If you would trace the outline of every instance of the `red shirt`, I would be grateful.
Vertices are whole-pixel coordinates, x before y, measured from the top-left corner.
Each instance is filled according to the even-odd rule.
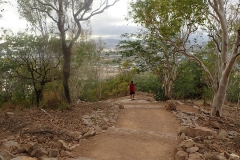
[[[130,92],[135,92],[135,88],[133,83],[131,83],[129,84],[130,90]]]

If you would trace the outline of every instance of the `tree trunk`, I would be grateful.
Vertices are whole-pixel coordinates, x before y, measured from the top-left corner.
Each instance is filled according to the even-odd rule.
[[[240,42],[240,25],[237,31],[237,34],[235,42],[233,46],[233,49],[231,57],[228,63],[224,65],[226,66],[223,72],[221,73],[223,73],[219,83],[219,86],[216,92],[215,93],[212,106],[212,110],[211,114],[214,116],[221,116],[221,112],[224,101],[226,96],[226,92],[228,85],[229,80],[229,76],[232,70],[234,64],[238,55],[239,55],[238,50],[240,49],[238,49]]]
[[[43,95],[42,89],[37,89],[39,90],[35,90],[36,96],[36,104],[39,108],[39,106],[41,99],[42,101]]]
[[[164,85],[164,100],[166,101],[171,99],[172,89],[173,85],[171,84],[173,84],[171,80],[170,82]]]
[[[218,90],[216,91],[214,97],[212,105],[212,110],[211,114],[214,116],[220,117],[221,115],[222,106],[223,106],[225,100],[227,87],[228,85],[229,77],[225,76],[222,76],[222,79],[220,81]]]
[[[69,85],[68,83],[70,75],[70,58],[71,52],[66,50],[64,50],[64,57],[63,72],[63,84],[65,96],[66,99],[69,104],[71,103],[71,99],[70,94]]]

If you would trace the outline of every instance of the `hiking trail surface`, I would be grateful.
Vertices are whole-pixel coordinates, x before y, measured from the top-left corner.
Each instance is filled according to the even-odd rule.
[[[210,105],[203,105],[203,100],[175,100],[163,102],[158,102],[154,100],[153,95],[137,91],[136,100],[129,99],[129,96],[113,98],[107,100],[96,102],[87,102],[81,101],[65,110],[45,108],[33,107],[29,109],[23,108],[10,104],[0,109],[0,159],[3,160],[184,160],[231,160],[240,159],[240,116],[237,104],[225,102],[222,112],[222,117],[214,117],[210,116]]]
[[[77,157],[85,157],[94,159],[105,160],[170,160],[174,160],[174,148],[177,144],[177,129],[180,125],[175,116],[164,108],[164,103],[156,103],[145,100],[134,99],[133,101],[127,97],[125,99],[117,101],[125,108],[120,110],[116,123],[116,126],[108,128],[104,134],[97,135],[84,141],[80,146],[76,147],[73,154]]]

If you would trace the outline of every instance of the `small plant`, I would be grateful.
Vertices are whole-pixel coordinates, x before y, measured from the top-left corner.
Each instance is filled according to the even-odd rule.
[[[41,102],[41,107],[46,108],[52,109],[56,109],[60,107],[58,106],[61,105],[62,101],[62,99],[59,93],[53,91],[49,91],[45,93],[44,92],[43,98],[43,102]]]
[[[60,110],[65,110],[69,109],[69,107],[68,103],[64,102],[62,102],[59,107]]]

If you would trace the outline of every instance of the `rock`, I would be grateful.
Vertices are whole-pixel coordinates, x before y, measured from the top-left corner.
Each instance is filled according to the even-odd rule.
[[[190,154],[189,153],[189,157],[188,160],[203,160],[203,155],[197,152],[194,153]]]
[[[220,124],[216,121],[211,121],[210,123],[211,127],[213,127],[215,129],[220,129],[221,128]]]
[[[94,129],[95,128],[91,128],[91,130],[90,128],[88,132],[84,134],[82,138],[88,138],[95,135],[96,133]]]
[[[181,140],[185,140],[185,137],[186,139],[185,133],[182,133],[180,137]]]
[[[15,157],[13,156],[15,155],[13,155],[8,151],[4,149],[2,150],[0,150],[0,160],[9,160]]]
[[[38,159],[46,155],[47,155],[47,151],[43,148],[38,148],[34,149],[31,153],[32,158],[33,157],[37,157]]]
[[[102,133],[102,131],[101,127],[100,127],[98,125],[94,126],[94,127],[96,134],[97,135]]]
[[[108,125],[106,124],[102,126],[103,131],[104,130],[107,130],[108,129]]]
[[[230,154],[226,152],[224,152],[224,157],[228,159],[230,159]]]
[[[124,106],[121,104],[119,104],[119,109],[124,109]]]
[[[49,157],[54,158],[58,158],[59,156],[59,150],[55,149],[50,149],[49,152]]]
[[[24,147],[20,146],[21,147],[16,148],[11,152],[15,154],[20,154],[26,152],[26,149]]]
[[[38,143],[26,143],[28,144],[24,145],[24,149],[28,152],[27,153],[31,155],[32,151],[38,148]]]
[[[11,151],[12,151],[13,148],[19,148],[20,146],[17,142],[11,141],[7,141],[3,143],[3,146],[6,150]]]
[[[109,119],[105,117],[104,116],[103,121],[106,123],[110,122],[109,121]]]
[[[188,148],[187,147],[186,152],[190,153],[194,153],[198,151],[200,149],[197,147],[190,147],[192,148]]]
[[[44,143],[45,142],[45,138],[41,136],[42,137],[37,137],[37,142],[40,143]]]
[[[177,151],[176,155],[175,156],[175,160],[186,160],[188,157],[188,153],[187,153],[183,151]]]
[[[204,155],[205,159],[203,160],[228,160],[223,156],[221,155],[217,152],[211,152],[209,153],[205,153]]]
[[[199,107],[194,105],[193,108],[198,109],[199,111]]]
[[[239,160],[240,158],[240,156],[239,156],[235,154],[232,153],[229,155],[231,160]]]
[[[91,120],[92,119],[84,119],[83,117],[82,121],[82,125],[89,126],[90,128],[93,124]]]
[[[10,160],[36,160],[38,159],[26,156],[19,156]]]
[[[228,134],[230,136],[236,136],[238,133],[235,131],[229,131]]]
[[[53,142],[52,140],[50,143],[49,141],[49,146],[50,144],[51,148],[59,149],[63,149],[63,145],[62,142],[58,141],[54,142],[56,141]]]
[[[91,119],[91,116],[87,115],[82,116],[83,119]]]
[[[73,158],[73,156],[71,152],[62,150],[60,152],[60,156],[63,157]]]
[[[14,136],[10,136],[6,139],[9,141],[11,141],[15,139],[15,137]]]
[[[58,160],[58,158],[47,158],[43,157],[43,158],[40,159],[42,160]]]
[[[194,147],[195,146],[195,142],[191,139],[187,139],[189,140],[185,140],[180,143],[180,147],[181,145],[184,149],[187,148]]]
[[[70,158],[66,160],[97,160],[95,159],[82,157],[77,157],[79,158]]]
[[[169,100],[167,100],[165,105],[165,109],[168,110],[173,111],[171,110],[176,110],[177,106],[173,101]]]
[[[178,135],[182,135],[180,134],[185,133],[186,136],[193,137],[201,136],[205,137],[210,136],[216,137],[216,132],[206,127],[200,127],[200,126],[195,128],[185,127],[180,127],[178,130]]]
[[[70,147],[66,144],[68,143],[66,143],[62,140],[58,140],[58,142],[62,143],[62,147],[66,150],[71,151]]]
[[[209,148],[210,148],[216,151],[217,152],[221,152],[221,151],[218,145],[216,144],[208,144]]]
[[[226,131],[223,129],[221,129],[218,135],[219,138],[223,139],[228,135]]]

